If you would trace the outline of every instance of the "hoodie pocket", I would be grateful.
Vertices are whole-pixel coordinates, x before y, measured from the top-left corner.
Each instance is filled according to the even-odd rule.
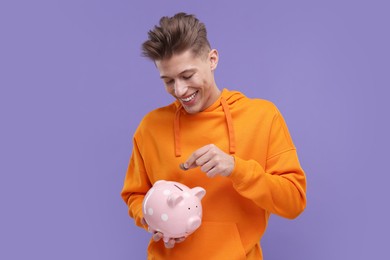
[[[199,229],[189,236],[182,242],[176,244],[174,248],[170,249],[165,249],[163,243],[159,242],[151,242],[149,249],[149,257],[153,259],[176,259],[197,260],[201,259],[216,260],[226,259],[233,260],[237,260],[246,259],[246,256],[244,248],[242,244],[238,229],[236,224],[231,222],[203,222],[199,228]],[[155,257],[150,257],[152,255]]]

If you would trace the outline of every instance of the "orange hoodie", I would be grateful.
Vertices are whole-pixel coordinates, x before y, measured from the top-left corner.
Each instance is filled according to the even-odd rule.
[[[295,218],[304,210],[306,203],[306,181],[304,173],[300,166],[295,148],[282,115],[271,102],[259,99],[249,99],[239,92],[224,89],[219,99],[207,109],[197,114],[187,114],[178,101],[167,106],[157,109],[146,115],[135,132],[133,142],[133,150],[121,195],[129,208],[129,213],[139,227],[147,228],[141,224],[142,214],[142,202],[145,194],[158,179],[170,180],[179,182],[191,187],[200,186],[206,190],[206,195],[202,200],[203,218],[201,227],[172,249],[166,249],[163,243],[151,241],[148,248],[148,259],[263,259],[259,242],[265,230],[271,213],[288,218]],[[233,155],[235,159],[235,168],[229,177],[220,176],[209,178],[197,168],[186,171],[180,170],[179,164],[185,161],[194,151],[207,144],[214,144],[224,151]]]

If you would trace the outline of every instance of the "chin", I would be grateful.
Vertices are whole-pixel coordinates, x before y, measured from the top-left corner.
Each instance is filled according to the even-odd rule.
[[[183,107],[188,114],[195,114],[201,111],[200,109],[193,107],[189,107],[189,108],[185,106],[183,106]]]
[[[199,112],[199,111],[191,109],[185,109],[185,111],[189,114],[195,114]]]

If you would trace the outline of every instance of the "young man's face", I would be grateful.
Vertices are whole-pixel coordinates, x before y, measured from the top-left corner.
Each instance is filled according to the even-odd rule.
[[[174,55],[171,58],[155,61],[157,67],[164,82],[167,92],[179,101],[187,112],[191,114],[203,111],[217,100],[221,92],[217,87],[214,78],[214,71],[217,65],[218,59],[218,54],[216,50],[212,50],[207,54],[203,54],[203,56],[196,56],[189,50],[188,50],[180,54]]]

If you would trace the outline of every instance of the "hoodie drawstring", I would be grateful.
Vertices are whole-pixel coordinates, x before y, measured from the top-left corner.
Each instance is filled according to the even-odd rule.
[[[224,97],[220,97],[220,102],[224,112],[227,126],[228,130],[229,144],[229,152],[230,154],[234,154],[236,149],[235,140],[235,133],[233,125],[233,122],[229,107],[228,106]],[[180,104],[177,108],[175,115],[174,122],[174,136],[175,152],[175,156],[177,157],[181,157],[181,150],[180,129],[180,116],[182,107]]]
[[[229,107],[228,106],[224,97],[221,97],[221,100],[220,100],[223,110],[225,114],[226,121],[228,129],[229,141],[229,150],[230,154],[234,154],[235,152],[236,145],[235,144],[235,135],[232,118]]]
[[[180,115],[182,107],[180,104],[177,108],[175,115],[174,124],[174,133],[175,151],[175,156],[177,157],[181,157],[181,151],[180,132]]]

